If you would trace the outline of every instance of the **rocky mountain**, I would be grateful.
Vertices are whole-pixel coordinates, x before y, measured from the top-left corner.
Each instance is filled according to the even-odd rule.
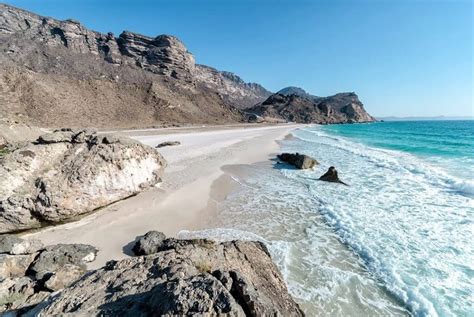
[[[357,96],[352,93],[343,93],[328,97],[313,96],[298,87],[288,87],[274,95],[259,84],[245,82],[237,75],[195,63],[195,58],[178,38],[170,35],[151,37],[123,30],[119,36],[109,33],[105,34],[90,30],[79,22],[71,19],[62,21],[42,16],[4,4],[0,4],[0,127],[15,124],[44,127],[79,127],[122,128],[164,126],[199,123],[216,124],[242,122],[255,118],[251,113],[266,117],[268,121],[281,120],[330,123],[372,121],[372,117],[367,114]]]
[[[168,35],[150,37],[126,31],[122,32],[118,37],[111,33],[104,34],[90,30],[75,20],[60,21],[0,3],[0,123],[19,122],[37,126],[106,127],[144,127],[186,123],[219,123],[238,122],[245,119],[239,109],[262,101],[271,94],[259,85],[246,83],[232,73],[218,71],[212,68],[196,64],[193,56],[178,38]]]
[[[216,91],[227,101],[239,109],[244,109],[252,106],[268,98],[272,93],[259,84],[255,83],[246,83],[238,76],[230,72],[223,71],[219,71],[213,68],[203,65],[196,65],[196,76],[209,87]]]
[[[297,95],[301,97],[310,98],[317,98],[317,97],[308,93],[303,89],[298,87],[292,86],[288,86],[290,87],[286,87],[278,91],[277,93],[288,96],[293,94]]]
[[[282,120],[303,123],[319,123],[323,124],[338,123],[369,122],[376,120],[366,112],[362,103],[354,92],[346,93],[341,93],[327,97],[320,97],[309,94],[301,88],[293,87],[289,87],[281,90],[277,93],[272,95],[264,101],[245,110],[248,112],[253,113],[261,117],[265,120]]]

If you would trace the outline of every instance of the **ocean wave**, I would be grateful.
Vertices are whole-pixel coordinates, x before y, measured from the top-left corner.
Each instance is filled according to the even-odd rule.
[[[327,222],[336,232],[340,238],[341,242],[349,247],[352,251],[356,253],[370,272],[374,274],[376,278],[382,280],[389,292],[396,296],[400,301],[404,303],[409,311],[416,316],[438,316],[438,315],[431,302],[425,298],[417,291],[408,287],[396,271],[382,260],[376,252],[366,246],[363,242],[359,241],[353,233],[354,228],[349,227],[334,210],[326,203],[322,202],[321,213],[325,218]]]
[[[337,148],[343,151],[365,158],[376,166],[402,172],[408,171],[414,174],[423,175],[430,183],[448,190],[451,190],[462,195],[472,198],[474,197],[474,181],[460,178],[449,174],[440,167],[433,166],[411,154],[393,150],[370,147],[356,142],[351,141],[343,137],[332,136],[320,130],[301,130],[302,133],[294,135],[299,139],[306,142],[321,144]],[[306,138],[301,134],[306,132],[318,136],[318,138],[310,137]]]
[[[372,147],[338,136],[328,136],[325,132],[317,130],[302,130],[296,133],[297,139],[284,145],[284,150],[296,150],[316,157],[323,165],[311,172],[281,171],[292,182],[306,182],[311,195],[319,198],[319,212],[341,242],[357,256],[371,274],[385,286],[388,291],[400,301],[416,316],[456,316],[467,311],[465,291],[469,284],[471,266],[459,271],[459,263],[473,263],[474,255],[469,238],[472,234],[472,223],[468,220],[474,210],[474,181],[453,175],[440,164],[400,151]],[[349,182],[352,186],[321,185],[307,175],[319,174],[322,166],[336,165],[344,180]],[[448,162],[444,159],[443,163],[464,167],[461,160]]]

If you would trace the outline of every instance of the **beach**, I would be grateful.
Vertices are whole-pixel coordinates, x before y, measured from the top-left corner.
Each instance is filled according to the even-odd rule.
[[[197,230],[204,229],[209,220],[216,216],[216,200],[223,199],[232,188],[232,183],[221,177],[224,173],[222,167],[227,165],[248,164],[267,161],[279,151],[276,141],[282,139],[291,131],[303,125],[290,125],[260,126],[251,125],[239,126],[206,127],[135,130],[120,132],[151,146],[167,141],[180,141],[180,145],[160,148],[159,151],[168,162],[162,182],[157,187],[101,209],[77,221],[28,233],[27,237],[40,239],[44,244],[67,243],[82,243],[94,245],[99,249],[98,257],[88,268],[97,268],[103,266],[107,261],[123,259],[130,255],[134,239],[150,230],[158,230],[169,236],[175,236],[182,230]]]
[[[472,248],[468,242],[471,223],[468,219],[473,207],[472,184],[466,177],[470,173],[463,166],[472,159],[470,123],[378,123],[367,125],[327,126],[316,125],[232,126],[134,130],[120,132],[153,147],[162,142],[178,141],[182,144],[158,149],[168,163],[159,186],[104,208],[77,221],[28,233],[28,237],[40,239],[45,244],[68,243],[85,243],[99,248],[97,259],[88,266],[92,268],[102,267],[107,261],[122,259],[132,255],[131,249],[136,238],[151,230],[158,230],[169,236],[184,239],[206,238],[219,241],[240,240],[260,241],[265,244],[287,285],[290,293],[307,315],[323,316],[364,315],[414,316],[437,315],[438,311],[451,315],[461,315],[469,310],[465,293],[471,268],[463,263],[472,263]],[[463,146],[443,147],[447,152],[421,153],[405,148],[399,149],[399,139],[405,137],[435,144],[440,138],[430,130],[441,124],[447,126],[459,136],[465,135]],[[308,170],[299,170],[274,161],[276,154],[281,152],[304,153],[318,160],[319,164]],[[319,182],[318,178],[331,166],[336,166],[341,179],[349,185]],[[400,124],[410,125],[411,135],[396,135]],[[440,293],[439,284],[449,296]],[[430,148],[428,144],[414,150]]]

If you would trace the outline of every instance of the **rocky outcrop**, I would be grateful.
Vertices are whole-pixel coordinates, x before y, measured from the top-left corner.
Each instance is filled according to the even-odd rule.
[[[58,315],[71,313],[83,315],[125,315],[129,316],[168,315],[212,315],[223,314],[233,316],[300,316],[304,314],[290,296],[281,275],[274,264],[265,246],[259,242],[247,242],[237,241],[218,243],[208,240],[193,240],[157,239],[157,253],[108,263],[104,268],[90,272],[72,285],[56,295],[49,298],[32,310],[29,314]]]
[[[173,78],[192,81],[192,74],[194,70],[195,64],[193,55],[189,53],[187,49],[181,41],[174,36],[166,35],[160,35],[154,38],[147,37],[142,35],[126,31],[124,31],[117,40],[118,45],[120,52],[124,55],[132,58],[136,65],[144,69],[155,73],[175,77]]]
[[[32,254],[43,248],[43,244],[38,240],[30,239],[32,240],[24,240],[14,235],[5,234],[0,236],[0,254],[4,253],[8,253],[13,255],[26,254]]]
[[[320,164],[315,159],[303,154],[295,153],[294,154],[290,153],[283,153],[279,155],[277,155],[278,159],[284,162],[292,165],[299,169],[308,169],[313,168],[315,165]]]
[[[32,240],[25,240],[12,235],[1,235],[0,240],[0,280],[0,313],[10,313],[15,317],[17,312],[26,311],[43,300],[53,292],[69,286],[83,275],[86,269],[86,263],[94,260],[98,249],[91,246],[79,244],[58,245],[29,249],[23,249],[24,254],[16,254],[14,250],[17,245],[28,246],[34,245],[39,246],[38,241]]]
[[[39,227],[45,224],[52,224],[74,219],[76,217],[130,196],[158,183],[167,163],[156,150],[128,138],[112,135],[101,136],[87,130],[75,131],[68,129],[63,129],[39,137],[37,141],[8,153],[0,162],[0,233],[22,230]]]
[[[294,87],[288,87],[273,95],[261,103],[245,110],[268,119],[275,118],[301,123],[316,123],[325,124],[340,123],[371,122],[376,120],[366,112],[362,103],[355,93],[341,93],[327,97],[319,97],[311,95],[300,88]]]
[[[217,92],[222,99],[237,108],[246,110],[245,109],[265,100],[272,93],[257,83],[247,83],[238,76],[233,73],[225,71],[219,71],[211,67],[203,65],[196,65],[195,76],[199,82],[209,89]]]
[[[348,185],[339,179],[337,169],[336,171],[335,167],[331,166],[326,173],[322,175],[319,179],[319,180],[323,181],[339,183],[347,186]]]
[[[94,260],[98,251],[96,248],[89,245],[81,244],[60,244],[46,247],[36,258],[29,268],[29,273],[39,280],[43,278],[52,272],[56,272],[60,269],[65,267],[65,265],[74,265],[84,270],[86,269],[85,264]]]

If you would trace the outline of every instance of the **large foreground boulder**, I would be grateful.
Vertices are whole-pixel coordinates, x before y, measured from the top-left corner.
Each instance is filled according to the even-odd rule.
[[[314,159],[307,155],[296,153],[283,153],[279,155],[278,154],[278,159],[284,162],[292,165],[299,169],[309,169],[313,167],[318,164],[320,164]]]
[[[165,159],[154,149],[128,138],[113,135],[101,136],[88,130],[77,131],[63,129],[39,137],[37,141],[17,149],[5,155],[0,162],[0,233],[10,232],[39,227],[44,224],[53,224],[62,222],[130,196],[158,183],[166,165]]]
[[[273,262],[266,248],[262,243],[237,241],[218,243],[208,240],[193,240],[157,239],[156,253],[150,255],[109,262],[104,268],[89,272],[71,286],[48,298],[31,311],[30,315],[48,316],[70,314],[80,315],[135,316],[190,315],[271,316],[300,316],[304,314],[290,296],[280,273]]]

